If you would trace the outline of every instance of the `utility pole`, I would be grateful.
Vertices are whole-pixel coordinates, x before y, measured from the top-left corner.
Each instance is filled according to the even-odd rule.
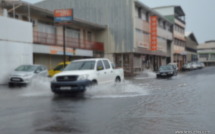
[[[65,28],[66,30],[65,25],[63,25],[63,55],[64,67],[66,67],[66,42],[65,31],[66,31]]]

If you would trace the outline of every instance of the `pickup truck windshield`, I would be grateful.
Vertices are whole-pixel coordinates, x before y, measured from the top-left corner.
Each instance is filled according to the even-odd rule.
[[[95,61],[76,61],[78,62],[73,62],[67,66],[64,70],[64,71],[79,70],[93,70],[95,66]]]

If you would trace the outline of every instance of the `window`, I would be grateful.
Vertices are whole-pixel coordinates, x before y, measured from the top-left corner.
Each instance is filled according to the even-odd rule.
[[[103,60],[103,62],[105,66],[106,69],[110,69],[110,65],[108,61],[107,60]]]
[[[71,37],[76,39],[80,39],[80,30],[73,29],[67,28],[66,31],[66,36]]]
[[[66,45],[70,46],[69,45],[79,46],[80,44],[80,30],[73,29],[69,28],[67,28],[65,32],[66,36]],[[75,38],[76,41],[75,42],[73,41]]]
[[[55,34],[55,26],[43,23],[38,23],[38,30],[39,32],[46,33]]]
[[[141,17],[143,21],[144,19],[146,22],[146,11],[142,11],[142,17]]]
[[[161,19],[158,19],[159,26],[162,27],[163,27],[163,23]]]
[[[200,58],[206,58],[207,59],[208,58],[208,54],[200,54]]]
[[[166,23],[167,22],[163,21],[163,28],[166,29]]]
[[[175,39],[174,42],[175,45],[179,44],[178,43],[177,39]]]
[[[211,60],[215,60],[215,54],[211,54]]]
[[[111,63],[112,68],[115,69],[116,67],[114,63]]]
[[[147,12],[146,15],[146,21],[149,22],[149,12]]]
[[[138,8],[138,18],[140,18],[141,20],[142,16],[142,9],[140,8]]]
[[[104,67],[102,61],[98,61],[97,65],[97,69],[101,70],[104,70]],[[101,69],[99,69],[99,68],[100,68]]]
[[[87,39],[88,41],[92,41],[92,32],[88,32],[87,35]]]

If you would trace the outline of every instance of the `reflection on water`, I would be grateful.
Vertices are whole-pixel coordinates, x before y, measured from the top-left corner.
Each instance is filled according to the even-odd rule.
[[[86,91],[86,96],[92,98],[117,98],[128,97],[132,97],[143,96],[148,94],[147,87],[143,86],[145,85],[140,85],[134,84],[128,81],[125,81],[121,83],[116,85],[102,85],[96,86],[91,88]]]

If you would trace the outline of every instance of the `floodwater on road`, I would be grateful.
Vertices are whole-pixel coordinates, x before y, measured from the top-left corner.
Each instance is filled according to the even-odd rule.
[[[173,134],[181,132],[186,133],[190,132],[195,133],[199,132],[204,133],[214,134],[215,130],[214,126],[215,122],[215,85],[214,81],[215,77],[215,67],[207,67],[209,68],[182,73],[177,76],[170,79],[156,79],[156,74],[149,71],[146,71],[136,77],[130,78],[118,85],[97,86],[90,89],[83,95],[70,97],[64,97],[54,96],[50,89],[50,79],[43,79],[37,80],[27,87],[15,88],[10,89],[4,86],[0,86],[0,133],[5,134],[18,134],[16,133],[28,134],[101,134]]]

